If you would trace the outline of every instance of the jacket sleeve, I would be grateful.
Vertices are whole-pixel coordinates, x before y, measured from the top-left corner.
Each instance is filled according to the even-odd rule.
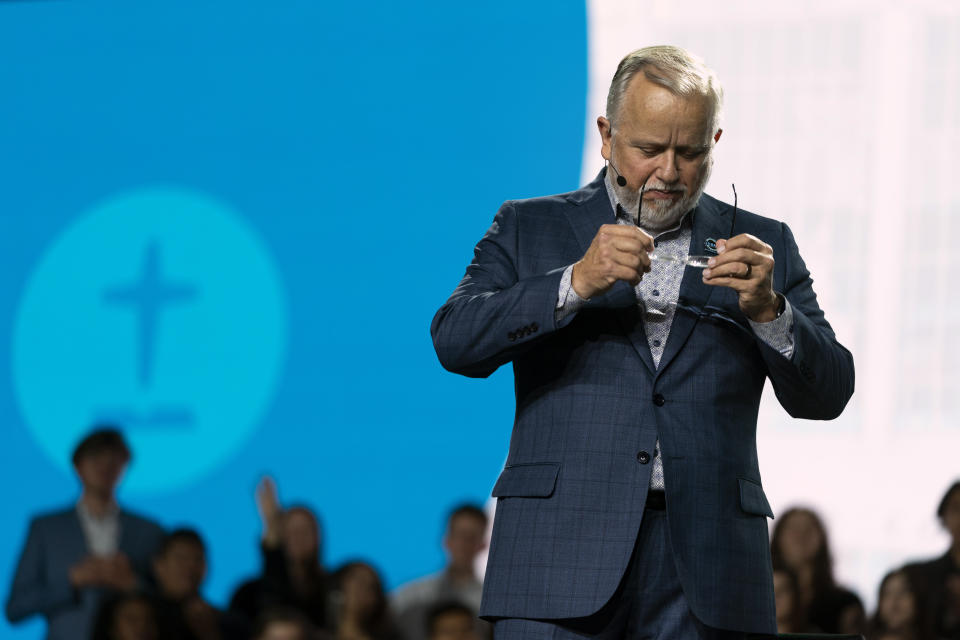
[[[829,420],[839,416],[853,393],[855,377],[853,358],[850,352],[839,343],[817,302],[810,275],[800,254],[792,233],[786,224],[781,224],[783,247],[783,255],[774,258],[783,264],[782,292],[793,307],[794,317],[794,349],[791,358],[785,358],[770,346],[758,341],[777,398],[786,411],[794,418]]]
[[[543,274],[520,278],[518,266],[520,220],[514,202],[507,202],[501,207],[488,231],[475,248],[474,257],[459,285],[433,318],[431,333],[435,349],[441,364],[448,370],[472,377],[485,377],[557,329],[555,314],[561,277],[565,266]],[[574,318],[568,315],[559,325],[565,325]]]
[[[11,623],[17,622],[35,614],[49,615],[62,608],[75,606],[78,602],[76,591],[69,581],[67,567],[63,568],[62,576],[51,582],[47,578],[50,573],[45,566],[49,556],[47,546],[49,542],[37,520],[31,523],[26,542],[18,563],[6,605],[6,616]]]

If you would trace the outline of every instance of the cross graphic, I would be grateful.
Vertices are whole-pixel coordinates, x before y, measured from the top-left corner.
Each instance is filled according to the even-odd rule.
[[[159,317],[166,306],[191,300],[196,297],[196,288],[188,284],[165,281],[162,274],[161,248],[155,240],[147,245],[144,251],[140,276],[136,282],[107,289],[104,293],[103,300],[108,303],[132,307],[137,316],[138,328],[138,375],[141,385],[145,388],[150,385],[153,368]]]

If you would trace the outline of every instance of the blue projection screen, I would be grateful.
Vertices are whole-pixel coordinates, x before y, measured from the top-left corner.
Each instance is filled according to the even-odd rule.
[[[7,492],[0,538],[0,577],[5,597],[30,516],[72,504],[78,495],[68,456],[77,439],[98,419],[120,422],[134,448],[134,459],[122,486],[122,504],[171,526],[193,525],[207,538],[211,568],[205,592],[222,605],[235,585],[259,569],[255,483],[265,473],[276,477],[283,501],[311,504],[323,517],[327,564],[361,556],[379,566],[391,586],[439,568],[442,525],[447,508],[461,500],[485,501],[505,455],[512,415],[512,378],[506,370],[485,381],[469,381],[444,372],[436,361],[428,333],[430,318],[453,288],[502,200],[570,190],[580,183],[587,76],[586,10],[582,2],[391,3],[245,2],[0,2],[2,196],[0,200],[0,362],[0,418],[4,422],[0,473]],[[12,627],[3,621],[0,636],[37,638],[41,622]]]

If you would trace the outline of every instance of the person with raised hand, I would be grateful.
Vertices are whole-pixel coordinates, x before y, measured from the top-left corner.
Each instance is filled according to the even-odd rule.
[[[297,610],[309,619],[317,629],[329,628],[330,592],[330,578],[322,563],[322,536],[320,524],[314,512],[306,506],[296,505],[284,508],[280,502],[276,482],[266,475],[257,485],[255,498],[262,525],[260,545],[262,557],[262,568],[260,576],[246,581],[236,590],[231,599],[230,608],[245,615],[252,622],[266,610],[279,607]]]

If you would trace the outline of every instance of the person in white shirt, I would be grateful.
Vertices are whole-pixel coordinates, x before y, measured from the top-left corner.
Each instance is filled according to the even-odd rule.
[[[477,557],[486,547],[487,516],[482,509],[475,505],[465,504],[454,508],[448,518],[443,544],[449,564],[441,571],[400,586],[391,596],[391,604],[401,629],[410,640],[419,640],[427,637],[426,620],[429,610],[440,603],[452,601],[461,603],[476,613],[479,609],[482,592],[482,581],[476,574],[474,566]]]
[[[120,508],[115,497],[116,488],[131,458],[131,452],[120,431],[111,426],[103,425],[94,429],[74,450],[72,462],[81,484],[81,496],[76,504],[56,512],[33,518],[14,576],[6,606],[6,616],[12,624],[39,614],[47,618],[47,640],[85,638],[89,636],[96,614],[105,597],[133,590],[144,585],[148,579],[150,559],[165,533],[157,523]]]

